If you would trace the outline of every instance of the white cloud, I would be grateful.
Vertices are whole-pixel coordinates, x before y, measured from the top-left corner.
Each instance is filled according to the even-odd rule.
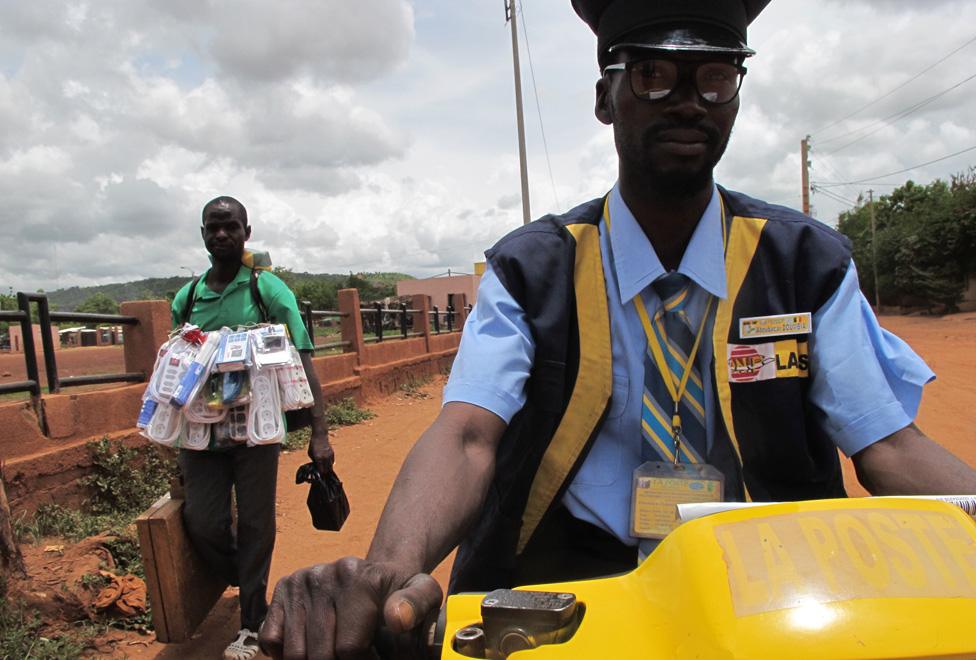
[[[29,147],[25,150],[18,150],[12,153],[8,159],[0,163],[0,175],[9,176],[15,176],[30,173],[57,175],[64,173],[71,165],[71,156],[63,149],[55,146],[43,145]]]
[[[239,79],[269,82],[304,74],[311,74],[329,81],[354,81],[374,78],[387,71],[407,56],[412,39],[413,14],[410,6],[401,0],[360,0],[344,8],[340,2],[309,2],[305,0],[278,0],[272,4],[260,0],[226,1],[214,12],[219,18],[213,23],[212,54],[223,72]]]
[[[420,275],[466,269],[499,237],[522,222],[515,130],[510,33],[493,3],[459,3],[454,0],[324,0],[169,0],[162,2],[32,0],[0,4],[0,226],[0,288],[47,289],[178,273],[181,265],[199,272],[207,263],[197,231],[202,203],[225,192],[244,201],[254,224],[254,244],[269,249],[277,263],[308,271],[397,270]],[[750,26],[750,41],[759,54],[749,61],[738,124],[717,176],[726,186],[774,201],[799,205],[799,140],[812,134],[812,177],[819,183],[851,181],[911,167],[976,144],[976,130],[965,120],[976,112],[975,81],[946,92],[969,75],[974,43],[907,84],[899,86],[971,38],[976,5],[958,0],[776,1]],[[606,191],[617,175],[612,133],[592,116],[596,40],[563,0],[526,1],[520,35],[532,214],[564,210]],[[892,177],[923,182],[964,170],[973,159],[963,156]],[[812,196],[818,215],[830,222],[845,206],[819,193]],[[946,93],[898,121],[880,121],[942,91]],[[869,186],[854,184],[829,189],[853,200]]]

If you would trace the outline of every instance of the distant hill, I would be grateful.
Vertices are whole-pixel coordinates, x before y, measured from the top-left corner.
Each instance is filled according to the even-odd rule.
[[[53,309],[64,311],[73,311],[92,294],[101,293],[120,303],[131,300],[170,299],[189,279],[186,275],[160,278],[151,278],[129,282],[85,287],[72,287],[45,292]],[[301,272],[284,271],[279,273],[293,288],[298,285],[315,282],[323,282],[339,288],[344,287],[349,279],[349,274],[316,274]],[[395,289],[395,283],[399,280],[415,278],[407,274],[387,272],[357,273],[355,276],[379,289]]]
[[[100,292],[119,303],[132,300],[165,299],[173,294],[189,280],[186,276],[175,276],[163,278],[151,278],[129,282],[85,287],[71,287],[45,292],[52,307],[61,311],[72,311],[90,296]]]

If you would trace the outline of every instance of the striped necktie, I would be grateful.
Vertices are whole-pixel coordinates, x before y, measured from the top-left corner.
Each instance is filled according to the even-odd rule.
[[[643,436],[642,455],[644,460],[674,462],[674,444],[672,430],[672,416],[674,412],[674,401],[663,378],[668,377],[677,386],[683,376],[695,339],[686,311],[690,283],[687,276],[674,272],[661,277],[652,284],[662,303],[650,325],[663,351],[670,373],[665,376],[661,371],[650,348],[646,347],[644,359],[645,372],[641,427]],[[702,463],[706,453],[706,437],[704,413],[704,392],[699,367],[694,364],[678,409],[681,422],[679,461],[689,463]]]

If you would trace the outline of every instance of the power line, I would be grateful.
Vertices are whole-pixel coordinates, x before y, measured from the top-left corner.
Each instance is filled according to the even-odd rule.
[[[911,171],[912,170],[946,160],[970,151],[976,150],[976,145],[973,146],[933,160],[911,166],[901,170],[890,172],[876,176],[853,181],[835,183],[830,185],[847,185],[873,182],[877,179],[887,178],[886,177]]]
[[[813,135],[828,129],[856,115],[862,111],[874,105],[918,78],[946,60],[953,55],[975,41],[976,41],[976,35],[964,43],[921,71],[883,95],[868,103],[842,118],[835,121],[813,132]]]
[[[879,127],[875,130],[867,133],[836,149],[830,151],[827,155],[835,154],[878,132],[887,126],[890,118],[895,120],[889,123],[897,122],[962,85],[976,78],[976,73],[938,93],[908,108],[892,114],[874,123],[843,135],[841,137],[869,129],[875,126]],[[832,138],[825,141],[825,143],[838,139]]]
[[[525,40],[525,45],[530,69],[530,73],[540,126],[540,130],[543,144],[549,176],[557,211],[561,210],[561,205],[556,190],[547,143],[542,116],[539,95],[537,90],[531,53],[524,12],[524,2],[520,2],[519,13],[521,18]]]
[[[823,190],[815,186],[812,188],[812,192],[821,194],[833,200],[851,207],[857,207],[858,202],[848,199],[829,190]]]
[[[840,182],[818,181],[811,181],[811,185],[820,189],[844,186],[853,188],[854,184],[851,182]],[[890,182],[876,182],[872,181],[871,186],[887,186],[898,187],[905,184],[903,182],[894,183]]]
[[[839,179],[843,180],[849,178],[849,177],[840,173],[836,167],[830,165],[830,164],[827,160],[826,154],[822,156],[818,156],[817,161],[815,161],[815,167],[817,163],[824,166],[831,172]],[[850,186],[851,189],[857,191],[859,195],[860,191],[856,187]]]

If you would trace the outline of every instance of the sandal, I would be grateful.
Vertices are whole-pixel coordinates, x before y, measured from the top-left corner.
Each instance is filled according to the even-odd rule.
[[[224,660],[251,660],[259,653],[258,634],[246,628],[239,630],[238,637],[225,648],[223,655]]]

